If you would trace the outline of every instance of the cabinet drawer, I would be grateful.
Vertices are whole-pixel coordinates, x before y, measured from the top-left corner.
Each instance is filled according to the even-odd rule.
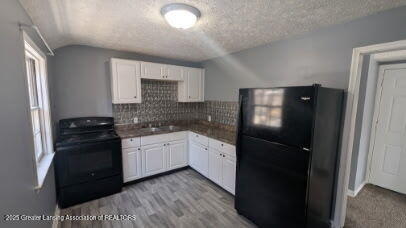
[[[165,134],[154,135],[141,137],[141,145],[143,145],[143,146],[157,143],[161,143],[166,142],[180,140],[185,140],[186,138],[186,132],[184,131],[180,131],[182,132],[177,132]]]
[[[236,156],[236,151],[235,146],[231,145],[227,143],[222,142],[218,140],[210,138],[209,141],[209,147],[213,148],[219,151],[234,157]]]
[[[123,139],[122,142],[122,147],[123,149],[128,148],[139,147],[140,145],[140,138],[129,138],[127,139]]]
[[[209,138],[203,135],[192,132],[190,132],[189,137],[189,139],[195,142],[207,147],[209,142]]]

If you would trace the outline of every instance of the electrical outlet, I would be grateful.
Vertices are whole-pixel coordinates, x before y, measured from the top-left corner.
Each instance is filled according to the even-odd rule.
[[[211,122],[211,115],[208,115],[207,118],[208,121]]]
[[[138,117],[134,117],[133,122],[133,123],[137,124],[139,122]]]

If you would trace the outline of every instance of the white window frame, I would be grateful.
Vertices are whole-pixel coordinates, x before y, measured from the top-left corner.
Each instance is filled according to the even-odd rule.
[[[25,58],[29,57],[34,59],[36,63],[36,72],[39,77],[39,84],[37,81],[37,92],[41,98],[38,101],[38,107],[32,107],[29,101],[29,108],[28,106],[30,121],[31,131],[33,134],[33,140],[35,140],[34,138],[32,118],[32,111],[39,109],[41,134],[42,138],[42,152],[38,157],[36,151],[34,142],[34,146],[32,156],[34,163],[35,184],[35,189],[41,189],[53,159],[54,153],[52,134],[52,128],[50,104],[48,84],[47,65],[47,59],[45,54],[41,50],[23,30],[24,50],[24,54]],[[26,71],[27,89],[28,99],[30,102],[28,75],[27,69]]]

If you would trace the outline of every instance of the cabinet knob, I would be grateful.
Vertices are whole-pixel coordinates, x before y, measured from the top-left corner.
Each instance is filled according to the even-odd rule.
[[[221,144],[222,148],[224,145],[225,144]]]
[[[140,148],[137,149],[140,150]]]
[[[137,98],[137,96],[134,96],[134,98]]]
[[[219,155],[222,156],[222,154]]]
[[[206,147],[205,150],[208,150]]]

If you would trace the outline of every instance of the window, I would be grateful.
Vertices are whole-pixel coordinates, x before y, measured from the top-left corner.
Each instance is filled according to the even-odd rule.
[[[46,57],[24,32],[25,56],[26,71],[27,77],[27,82],[29,101],[29,107],[31,119],[32,132],[34,144],[34,151],[33,160],[35,161],[37,178],[36,189],[41,187],[52,161],[53,156],[52,135],[51,129],[50,110],[48,91],[46,65]]]

